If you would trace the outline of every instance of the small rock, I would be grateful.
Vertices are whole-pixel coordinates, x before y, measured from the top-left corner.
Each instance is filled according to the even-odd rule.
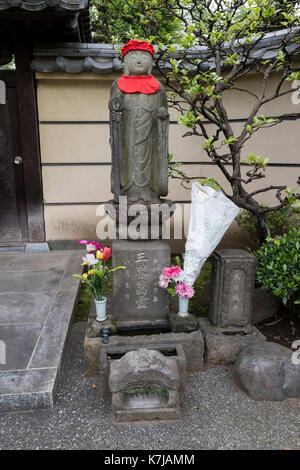
[[[237,382],[247,393],[253,400],[282,401],[289,397],[295,397],[300,396],[300,366],[291,363],[292,354],[291,350],[278,344],[270,342],[257,342],[245,348],[239,355],[234,367],[234,375]]]
[[[293,398],[300,397],[300,365],[298,365],[290,363],[285,363],[284,366],[284,374],[283,387],[282,387],[285,394],[289,397]]]

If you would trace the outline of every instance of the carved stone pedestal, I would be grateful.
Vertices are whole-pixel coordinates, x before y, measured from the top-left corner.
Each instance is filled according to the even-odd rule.
[[[157,351],[148,349],[138,349],[140,350],[127,352],[121,359],[112,362],[110,369],[109,382],[109,386],[112,393],[112,408],[115,420],[120,423],[127,422],[178,420],[180,417],[179,396],[180,378],[176,359],[172,357],[166,357]]]
[[[255,277],[255,260],[254,256],[243,250],[228,249],[215,251],[212,256],[213,267],[210,285],[210,306],[208,320],[204,318],[199,318],[199,325],[203,335],[205,344],[205,362],[209,365],[215,365],[219,364],[228,365],[234,363],[239,353],[248,345],[265,339],[264,335],[251,324],[252,316],[252,301]]]
[[[252,317],[252,292],[254,287],[255,277],[255,257],[244,250],[232,249],[216,250],[212,256],[212,272],[209,317],[211,323],[219,327],[231,327],[239,328],[250,324]]]
[[[167,326],[167,316],[169,309],[169,300],[167,291],[158,286],[158,280],[163,268],[170,265],[170,248],[166,240],[133,241],[123,240],[114,240],[112,247],[112,254],[113,267],[121,265],[126,266],[126,270],[118,270],[114,272],[113,281],[113,315],[117,322],[117,326],[136,327]]]

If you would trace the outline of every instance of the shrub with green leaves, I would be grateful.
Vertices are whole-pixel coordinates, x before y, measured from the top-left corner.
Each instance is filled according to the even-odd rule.
[[[266,221],[269,228],[271,237],[281,236],[293,228],[300,225],[300,212],[299,208],[288,205],[278,210],[268,213],[266,217]],[[248,231],[252,235],[257,235],[257,231],[253,215],[248,211],[244,210],[237,216],[236,220],[242,231]]]
[[[293,229],[277,238],[269,238],[261,246],[258,250],[253,253],[257,260],[256,275],[257,282],[263,287],[271,290],[273,294],[281,298],[284,305],[288,305],[293,308],[294,303],[299,303],[300,284],[300,227]]]

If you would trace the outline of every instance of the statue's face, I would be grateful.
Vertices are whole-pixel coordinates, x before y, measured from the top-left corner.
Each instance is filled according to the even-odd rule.
[[[149,52],[141,50],[134,50],[128,52],[124,57],[124,69],[125,75],[147,75],[151,74],[153,60],[152,56]]]

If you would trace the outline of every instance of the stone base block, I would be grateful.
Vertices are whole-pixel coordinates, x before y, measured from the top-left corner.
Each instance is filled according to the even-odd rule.
[[[198,320],[194,315],[190,314],[186,316],[181,316],[174,312],[169,312],[168,315],[168,321],[170,328],[173,333],[177,333],[184,332],[189,333],[193,331],[198,330],[199,327]]]
[[[86,334],[84,342],[84,351],[85,371],[86,377],[99,377],[100,359],[101,350],[113,347],[121,347],[125,346],[134,349],[139,346],[158,348],[168,345],[174,345],[181,344],[185,355],[187,367],[187,372],[196,372],[202,370],[204,365],[204,343],[201,331],[198,330],[191,333],[168,333],[144,335],[138,335],[130,336],[130,331],[128,336],[124,335],[118,335],[110,336],[108,344],[104,345],[101,338],[89,338]]]
[[[99,383],[99,392],[101,398],[111,398],[111,393],[108,384],[109,380],[110,366],[115,360],[118,360],[124,356],[128,352],[143,348],[145,346],[126,346],[112,347],[108,345],[101,348],[100,357],[100,363],[99,374],[100,378]],[[177,366],[180,378],[179,392],[183,392],[185,388],[186,376],[186,360],[183,348],[181,344],[169,344],[165,345],[149,345],[147,349],[157,350],[166,357],[174,357],[177,363]]]
[[[173,404],[170,408],[159,408],[151,409],[143,408],[145,409],[122,410],[114,410],[113,420],[117,423],[130,424],[153,424],[165,422],[171,422],[180,420],[181,415],[180,412],[180,408],[178,402]]]
[[[249,326],[242,328],[228,328],[230,327],[223,328],[212,325],[206,318],[199,318],[199,325],[202,332],[205,344],[205,352],[204,356],[205,362],[209,365],[227,365],[234,364],[239,353],[248,345],[258,341],[265,340],[265,336],[256,328],[253,326]]]

